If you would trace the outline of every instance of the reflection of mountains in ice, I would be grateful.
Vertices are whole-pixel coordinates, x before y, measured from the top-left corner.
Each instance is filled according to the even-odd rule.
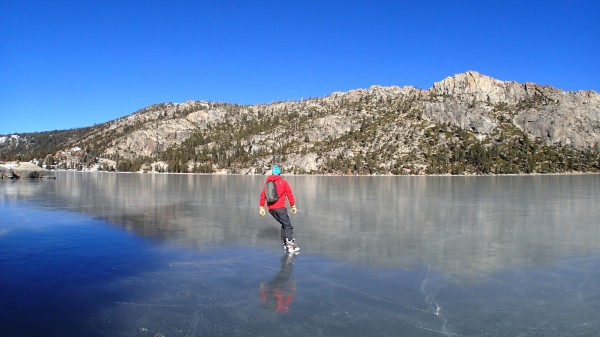
[[[364,262],[374,265],[399,265],[405,267],[420,263],[430,264],[451,274],[468,276],[487,275],[500,269],[549,264],[559,257],[600,253],[600,211],[595,206],[600,198],[600,175],[588,176],[468,177],[391,177],[349,179],[340,177],[334,184],[325,178],[318,184],[327,184],[329,193],[322,200],[338,199],[332,206],[341,210],[335,218],[326,216],[327,208],[314,204],[326,225],[315,227],[322,232],[314,237],[330,238],[323,247],[330,254],[349,254],[348,251],[367,251],[356,255]]]
[[[295,192],[299,210],[292,220],[305,253],[352,260],[356,263],[404,268],[427,263],[453,275],[484,276],[501,269],[550,264],[559,257],[593,254],[600,252],[600,212],[596,206],[600,195],[600,175],[579,176],[443,177],[287,177]],[[18,182],[18,193],[1,187],[0,200],[16,195],[24,199],[34,198],[39,203],[51,208],[72,210],[98,217],[142,235],[191,244],[200,247],[214,247],[235,241],[253,245],[264,244],[263,240],[278,240],[277,223],[271,218],[258,216],[258,196],[265,177],[257,176],[226,176],[63,173],[54,181],[29,183]]]

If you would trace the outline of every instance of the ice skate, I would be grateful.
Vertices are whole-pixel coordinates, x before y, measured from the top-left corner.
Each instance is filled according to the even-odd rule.
[[[285,239],[284,245],[284,249],[287,253],[296,255],[299,254],[300,250],[300,248],[298,244],[296,243],[294,239],[288,240],[289,239]]]

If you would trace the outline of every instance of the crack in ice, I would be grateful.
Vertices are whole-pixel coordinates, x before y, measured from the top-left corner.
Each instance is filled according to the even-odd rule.
[[[429,281],[429,275],[432,266],[428,265],[427,271],[425,276],[421,284],[420,289],[424,295],[424,299],[426,303],[430,306],[434,315],[437,316],[441,323],[441,329],[439,332],[443,333],[446,336],[458,336],[458,334],[451,332],[449,328],[448,320],[442,313],[442,308],[435,299],[433,291],[428,291],[426,288]]]

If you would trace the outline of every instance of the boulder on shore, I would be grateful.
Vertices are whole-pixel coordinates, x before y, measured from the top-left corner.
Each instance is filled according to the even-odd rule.
[[[40,167],[32,163],[26,162],[13,162],[9,163],[0,163],[0,179],[7,179],[36,178],[52,178],[48,170]]]

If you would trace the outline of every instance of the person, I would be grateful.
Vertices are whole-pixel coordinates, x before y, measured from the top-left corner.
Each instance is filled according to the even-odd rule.
[[[289,253],[298,253],[300,249],[293,236],[293,228],[288,215],[286,205],[286,197],[289,202],[292,214],[296,214],[297,210],[293,193],[289,183],[281,177],[281,169],[276,165],[274,165],[271,171],[272,174],[268,176],[260,194],[259,213],[261,216],[265,216],[265,203],[270,213],[281,225],[281,239],[285,250]],[[278,199],[275,201],[270,203],[266,203],[266,195],[265,188],[268,181],[273,181],[277,189]]]

